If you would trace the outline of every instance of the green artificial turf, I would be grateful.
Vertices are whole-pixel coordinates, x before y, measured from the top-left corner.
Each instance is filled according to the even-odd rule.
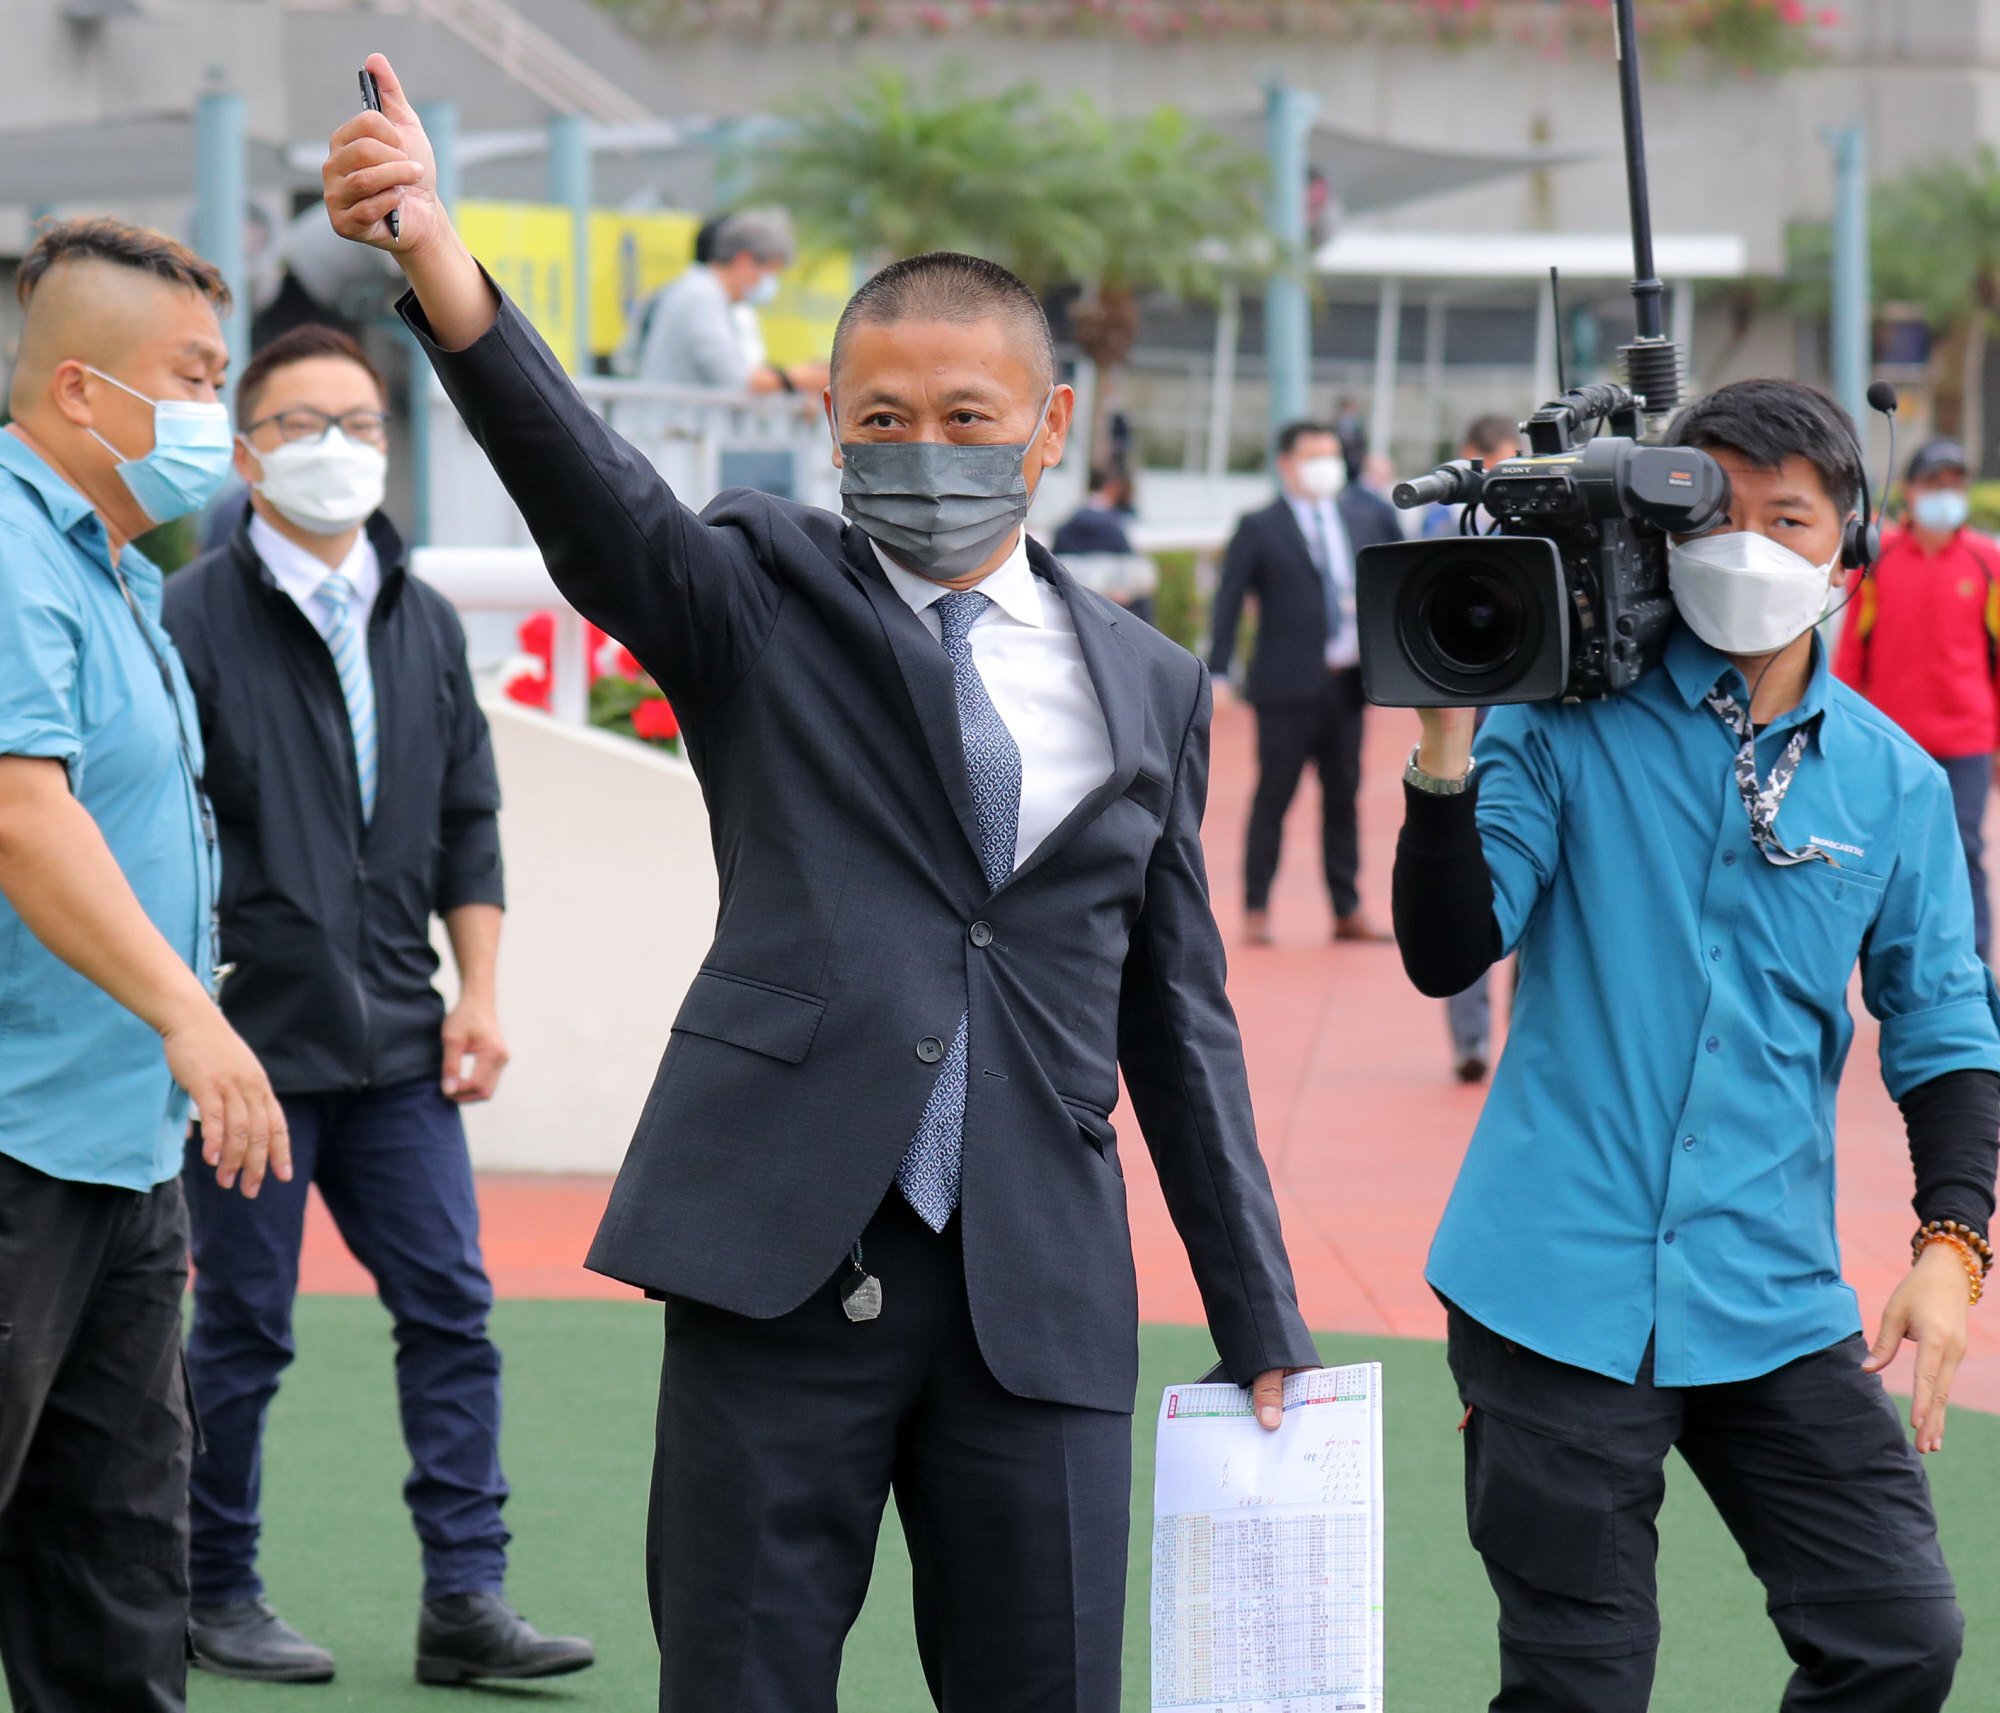
[[[506,1513],[516,1534],[511,1595],[542,1628],[592,1634],[601,1658],[593,1672],[543,1685],[467,1692],[417,1688],[410,1675],[420,1573],[399,1490],[405,1464],[396,1426],[388,1320],[364,1299],[306,1298],[297,1306],[299,1356],[274,1410],[266,1452],[264,1570],[277,1608],[337,1654],[340,1675],[332,1686],[283,1688],[232,1683],[197,1673],[189,1696],[195,1713],[296,1708],[394,1713],[467,1704],[574,1706],[633,1712],[653,1706],[655,1657],[645,1606],[642,1548],[659,1340],[657,1311],[636,1304],[536,1301],[503,1303],[494,1317],[507,1366],[506,1466],[515,1491]],[[1331,1361],[1379,1359],[1386,1363],[1388,1707],[1395,1713],[1465,1713],[1483,1706],[1494,1684],[1493,1600],[1463,1534],[1456,1405],[1439,1344],[1328,1336],[1321,1349]],[[1656,1713],[1747,1713],[1776,1707],[1786,1668],[1755,1585],[1693,1482],[1678,1466],[1662,1527],[1661,1577],[1666,1630]],[[1949,1452],[1929,1465],[1971,1629],[1954,1709],[2000,1708],[2000,1478],[2000,1417],[1954,1412]],[[909,1571],[891,1508],[869,1601],[849,1644],[841,1705],[855,1713],[917,1713],[929,1707],[907,1630]],[[1162,1386],[1199,1375],[1213,1359],[1204,1333],[1152,1327],[1144,1332],[1125,1708],[1147,1708],[1146,1608],[1151,1426]]]

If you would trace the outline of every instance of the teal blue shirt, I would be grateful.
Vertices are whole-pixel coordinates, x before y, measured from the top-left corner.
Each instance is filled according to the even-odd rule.
[[[1504,944],[1520,950],[1519,985],[1504,1055],[1430,1254],[1426,1275],[1437,1289],[1499,1334],[1570,1365],[1631,1381],[1653,1337],[1658,1383],[1677,1387],[1754,1378],[1859,1330],[1857,1299],[1843,1280],[1835,1222],[1834,1099],[1853,1032],[1847,990],[1858,961],[1864,1003],[1879,1020],[1881,1072],[1893,1097],[1953,1070],[2000,1068],[2000,997],[1974,950],[1968,878],[1944,772],[1891,722],[1831,676],[1819,646],[1804,700],[1756,743],[1762,780],[1800,722],[1817,722],[1775,826],[1784,844],[1824,848],[1836,862],[1776,866],[1756,851],[1731,763],[1737,742],[1703,698],[1725,676],[1744,707],[1749,694],[1725,659],[1679,627],[1661,666],[1624,694],[1587,703],[1500,708],[1480,734],[1478,821]]]
[[[161,573],[129,546],[118,564],[144,616],[145,633],[119,590],[102,526],[89,505],[14,435],[0,428],[0,754],[62,761],[74,796],[91,815],[143,909],[189,967],[208,975],[216,866],[203,831],[196,781],[202,764],[198,715],[174,646],[160,625]],[[172,1083],[156,1031],[47,951],[0,894],[0,1152],[57,1178],[146,1190],[180,1171],[187,1099]],[[179,716],[159,672],[162,659],[172,676]],[[184,730],[194,772],[182,755]]]

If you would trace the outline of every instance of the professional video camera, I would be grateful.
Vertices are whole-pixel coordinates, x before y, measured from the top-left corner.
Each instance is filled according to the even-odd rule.
[[[1404,509],[1435,503],[1462,505],[1460,536],[1368,547],[1357,557],[1356,592],[1364,693],[1378,705],[1451,707],[1602,696],[1631,684],[1659,659],[1674,614],[1667,581],[1667,536],[1700,534],[1727,516],[1730,488],[1723,470],[1702,451],[1642,444],[1649,422],[1661,421],[1680,401],[1680,355],[1662,332],[1662,286],[1654,270],[1631,0],[1613,0],[1636,277],[1632,283],[1638,337],[1622,350],[1629,386],[1589,385],[1567,391],[1523,423],[1528,452],[1491,468],[1458,462],[1396,487],[1393,498]],[[1474,533],[1482,512],[1492,520],[1489,534]]]

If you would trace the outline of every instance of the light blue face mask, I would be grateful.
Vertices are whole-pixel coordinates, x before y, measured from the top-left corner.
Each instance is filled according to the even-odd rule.
[[[143,514],[156,526],[202,510],[221,488],[231,471],[234,440],[227,409],[221,402],[155,400],[98,369],[85,364],[87,372],[152,406],[154,417],[154,447],[144,458],[130,459],[94,428],[87,431],[118,460],[117,469]]]
[[[779,277],[775,274],[768,274],[761,277],[757,283],[747,295],[744,301],[755,307],[766,307],[777,299],[780,289]]]
[[[1969,497],[1963,490],[1943,488],[1924,491],[1912,496],[1911,513],[1916,524],[1925,531],[1940,535],[1954,532],[1965,524],[1969,515]]]

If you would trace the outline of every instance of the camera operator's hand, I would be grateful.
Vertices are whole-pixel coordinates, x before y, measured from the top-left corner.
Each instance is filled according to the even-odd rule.
[[[1477,727],[1477,710],[1469,708],[1435,709],[1419,709],[1422,734],[1417,757],[1418,769],[1436,779],[1455,780],[1463,778],[1471,766],[1473,742]]]
[[[1868,1373],[1879,1373],[1889,1366],[1904,1340],[1917,1343],[1911,1420],[1918,1452],[1942,1450],[1946,1406],[1955,1375],[1967,1347],[1970,1298],[1967,1275],[1962,1260],[1950,1245],[1938,1243],[1925,1248],[1886,1306],[1879,1333],[1863,1366]]]

